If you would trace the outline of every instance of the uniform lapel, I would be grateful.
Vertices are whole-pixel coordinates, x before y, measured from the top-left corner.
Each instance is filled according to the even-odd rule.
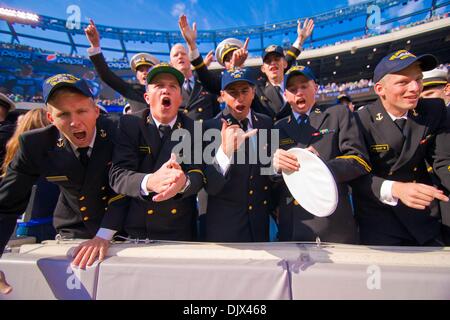
[[[195,79],[194,82],[194,86],[192,89],[191,94],[188,100],[188,104],[187,106],[188,108],[192,105],[194,101],[196,101],[198,96],[200,93],[202,88],[200,83],[199,83],[197,79]]]
[[[280,112],[281,108],[284,104],[284,101],[279,95],[276,88],[268,81],[267,83],[264,91],[265,95],[269,100],[269,105],[271,108],[275,113],[276,114]]]
[[[186,90],[182,86],[182,95],[183,101],[182,106],[186,109],[191,109],[192,105],[196,100],[201,91],[202,87],[198,80],[194,77],[194,85],[192,89],[190,94],[188,94]]]
[[[159,169],[163,164],[169,160],[172,151],[174,146],[180,142],[178,141],[172,141],[170,136],[164,142],[160,147],[160,149],[155,162],[155,169]],[[183,128],[183,123],[181,118],[179,114],[175,123],[172,129],[173,134],[174,130]]]
[[[382,141],[374,141],[377,143],[387,144],[399,154],[401,153],[403,147],[403,143],[404,139],[402,134],[396,125],[392,120],[379,100],[377,100],[373,108],[370,108],[369,110],[371,114],[373,122],[373,127],[376,132],[376,135],[382,138]]]
[[[104,174],[103,168],[108,165],[111,161],[112,155],[112,145],[110,142],[110,138],[106,129],[103,125],[100,119],[97,122],[97,130],[94,145],[90,157],[85,177],[84,186],[89,189],[89,182],[95,180],[95,178]]]
[[[304,134],[307,140],[306,148],[310,144],[315,132],[317,132],[320,128],[322,124],[327,116],[320,107],[314,106],[313,106],[309,115],[309,123],[304,128]]]
[[[139,123],[142,134],[145,141],[148,145],[152,151],[150,155],[155,161],[161,146],[161,141],[158,128],[156,126],[149,112],[148,112],[146,117],[143,118]]]
[[[51,175],[63,175],[68,177],[70,181],[73,181],[74,183],[82,185],[84,179],[85,171],[84,167],[76,156],[70,144],[69,140],[66,139],[64,135],[55,128],[57,132],[55,136],[56,140],[53,150],[49,152],[49,162],[48,167]]]
[[[308,119],[308,122],[304,125],[300,126],[297,121],[293,113],[289,117],[286,128],[287,134],[297,143],[298,147],[304,148],[309,146],[314,133],[318,130],[327,116],[320,107],[314,106],[311,109]]]
[[[405,126],[404,133],[406,138],[400,155],[391,170],[394,171],[401,167],[408,161],[412,158],[416,151],[424,135],[426,128],[426,119],[421,113],[417,113],[415,110],[409,112],[407,121]]]
[[[294,140],[299,146],[304,147],[308,142],[306,138],[301,132],[300,127],[294,115],[291,112],[291,114],[287,120],[285,130],[288,136]]]

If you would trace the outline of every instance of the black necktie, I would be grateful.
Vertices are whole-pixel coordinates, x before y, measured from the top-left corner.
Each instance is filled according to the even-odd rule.
[[[395,119],[394,121],[395,123],[398,127],[403,134],[403,132],[404,128],[406,124],[407,119],[401,118],[399,119]]]
[[[283,102],[284,104],[283,91],[280,86],[275,86],[275,88],[277,92],[279,99],[280,97],[281,102]]]
[[[308,115],[304,114],[300,114],[300,115],[297,120],[298,124],[301,126],[305,125],[307,123],[308,119]]]
[[[242,120],[241,119],[240,124],[242,129],[245,133],[248,129],[248,125],[249,121],[248,118],[246,118]]]
[[[191,94],[192,90],[192,88],[189,80],[187,79],[186,78],[184,86],[185,88],[186,93],[189,95]]]
[[[89,161],[89,157],[87,153],[88,153],[90,147],[84,147],[82,148],[77,148],[77,150],[79,153],[79,159],[83,166],[86,167],[87,167]]]
[[[171,127],[168,125],[160,124],[158,128],[160,133],[161,140],[164,141],[168,138],[171,132]]]

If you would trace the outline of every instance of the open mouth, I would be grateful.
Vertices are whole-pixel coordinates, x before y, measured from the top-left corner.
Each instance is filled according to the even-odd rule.
[[[302,99],[300,98],[296,100],[296,104],[298,105],[303,104],[305,103],[305,99]]]
[[[164,97],[162,100],[162,105],[167,108],[171,106],[171,99],[168,97]]]
[[[239,112],[243,112],[245,110],[245,106],[243,105],[237,105],[235,109]]]
[[[278,71],[278,67],[274,66],[272,67],[271,68],[270,66],[269,71],[273,72],[277,72]]]
[[[80,131],[82,132],[74,132],[73,135],[77,140],[84,140],[86,137],[87,133],[84,131]]]

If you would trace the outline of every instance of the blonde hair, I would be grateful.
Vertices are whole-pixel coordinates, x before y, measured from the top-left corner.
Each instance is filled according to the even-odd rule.
[[[31,110],[24,114],[18,123],[15,132],[6,145],[6,153],[4,161],[1,170],[2,175],[5,175],[8,166],[11,162],[17,152],[19,145],[19,138],[22,133],[35,129],[44,127],[50,124],[50,122],[47,118],[47,113],[46,109],[42,108],[37,108]]]

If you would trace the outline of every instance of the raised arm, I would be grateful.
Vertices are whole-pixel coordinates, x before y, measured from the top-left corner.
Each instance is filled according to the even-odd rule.
[[[114,90],[118,92],[126,98],[134,100],[137,98],[136,95],[135,85],[129,83],[124,80],[113,72],[112,72],[107,63],[101,51],[100,40],[100,36],[95,24],[91,18],[89,26],[85,28],[85,33],[88,40],[91,46],[88,50],[89,57],[102,81],[103,81]],[[143,97],[141,97],[141,101],[145,102]]]

